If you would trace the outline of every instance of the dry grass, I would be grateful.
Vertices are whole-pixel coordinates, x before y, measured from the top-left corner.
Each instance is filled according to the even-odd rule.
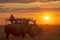
[[[59,36],[60,32],[60,26],[49,26],[45,27],[47,26],[42,26],[43,30],[42,34],[39,34],[41,35],[34,37],[36,38],[27,37],[27,36],[23,39],[20,37],[9,36],[9,40],[60,40],[60,34]],[[0,40],[3,39],[5,39],[4,26],[0,26]]]

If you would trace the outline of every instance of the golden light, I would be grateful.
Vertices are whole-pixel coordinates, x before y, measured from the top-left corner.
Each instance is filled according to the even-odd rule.
[[[48,11],[46,12],[40,12],[43,13],[39,15],[40,20],[39,18],[41,24],[54,24],[54,22],[55,18],[53,17],[55,17],[53,13],[53,12]]]
[[[46,16],[45,19],[46,20],[48,21],[49,20],[49,16]]]

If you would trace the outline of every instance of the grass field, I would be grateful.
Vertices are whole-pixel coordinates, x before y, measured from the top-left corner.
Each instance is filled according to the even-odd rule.
[[[10,37],[9,35],[9,40],[60,40],[60,25],[40,25],[40,28],[41,26],[43,30],[41,34],[40,34],[34,38],[28,37],[27,36],[23,39],[20,37],[15,37],[11,35]],[[4,30],[4,26],[0,26],[0,40],[4,39],[5,40],[5,35]]]

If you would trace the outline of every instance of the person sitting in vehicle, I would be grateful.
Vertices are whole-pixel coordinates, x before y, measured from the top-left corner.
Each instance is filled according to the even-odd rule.
[[[11,24],[15,23],[13,22],[15,19],[13,15],[11,13],[10,20]]]

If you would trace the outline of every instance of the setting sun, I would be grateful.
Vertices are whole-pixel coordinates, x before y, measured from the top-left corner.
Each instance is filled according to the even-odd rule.
[[[55,24],[55,17],[56,17],[54,13],[55,12],[46,11],[48,12],[44,11],[46,12],[42,12],[42,14],[38,16],[41,18],[39,19],[41,23],[39,24]]]
[[[49,20],[49,17],[47,16],[46,15],[45,20]]]

